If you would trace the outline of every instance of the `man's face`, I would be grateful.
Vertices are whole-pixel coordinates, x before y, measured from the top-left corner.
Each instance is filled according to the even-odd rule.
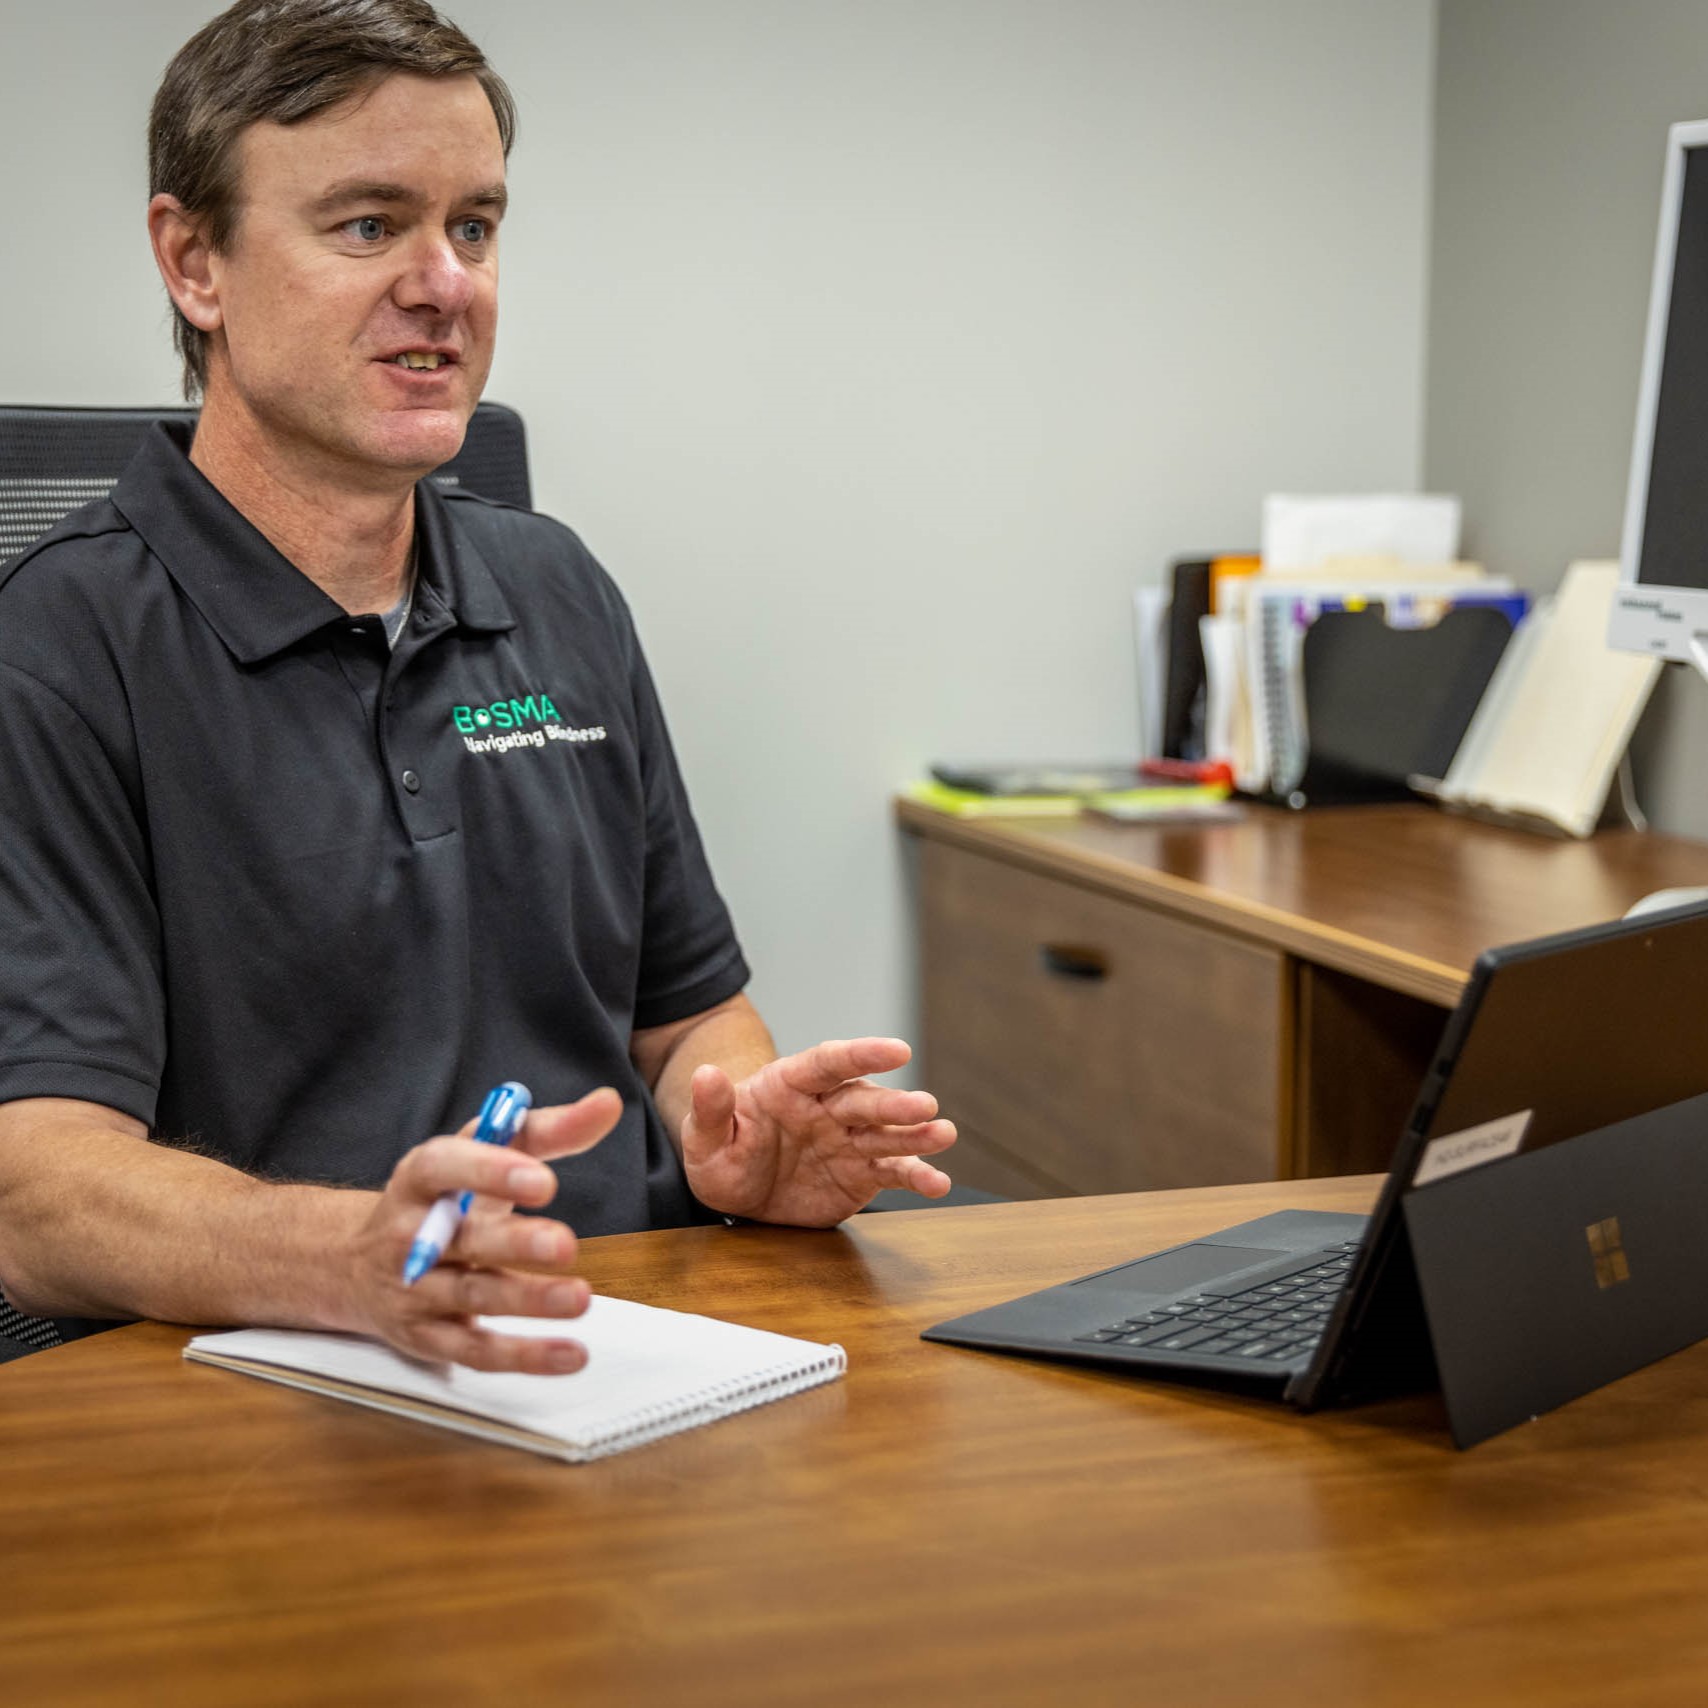
[[[503,208],[505,158],[488,97],[472,76],[434,79],[395,73],[366,93],[294,126],[256,123],[241,136],[239,214],[228,252],[213,259],[223,335],[212,340],[207,410],[236,409],[293,466],[345,484],[386,487],[438,466],[456,453],[489,372],[496,330],[497,224]]]

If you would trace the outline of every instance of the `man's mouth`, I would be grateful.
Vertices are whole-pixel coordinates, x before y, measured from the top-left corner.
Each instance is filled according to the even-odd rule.
[[[393,360],[394,364],[411,369],[426,370],[437,369],[443,363],[448,365],[453,359],[436,352],[416,351],[400,352]]]

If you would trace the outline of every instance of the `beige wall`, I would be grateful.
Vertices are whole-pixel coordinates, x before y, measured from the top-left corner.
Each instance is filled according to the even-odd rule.
[[[1433,18],[1428,0],[585,0],[450,0],[516,87],[523,117],[505,245],[506,320],[491,391],[529,419],[539,501],[581,529],[635,603],[719,873],[758,971],[755,993],[785,1042],[912,1025],[909,920],[887,793],[935,755],[1119,755],[1134,740],[1129,591],[1178,552],[1251,543],[1265,490],[1413,486],[1419,475]],[[142,242],[141,121],[161,64],[214,7],[177,0],[2,0],[0,158],[25,194],[8,210],[0,394],[22,401],[166,401],[174,390],[164,317]]]

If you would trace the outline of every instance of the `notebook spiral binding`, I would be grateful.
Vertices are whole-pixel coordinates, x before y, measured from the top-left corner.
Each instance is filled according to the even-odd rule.
[[[656,1439],[783,1399],[847,1371],[846,1353],[838,1343],[826,1348],[826,1355],[805,1366],[782,1367],[738,1383],[718,1384],[637,1411],[619,1427],[599,1437],[588,1457],[599,1457],[649,1443]]]

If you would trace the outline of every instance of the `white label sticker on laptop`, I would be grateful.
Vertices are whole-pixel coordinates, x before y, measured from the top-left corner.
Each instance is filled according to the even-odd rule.
[[[1412,1184],[1421,1186],[1516,1153],[1520,1147],[1533,1113],[1529,1109],[1431,1140],[1425,1147]]]

